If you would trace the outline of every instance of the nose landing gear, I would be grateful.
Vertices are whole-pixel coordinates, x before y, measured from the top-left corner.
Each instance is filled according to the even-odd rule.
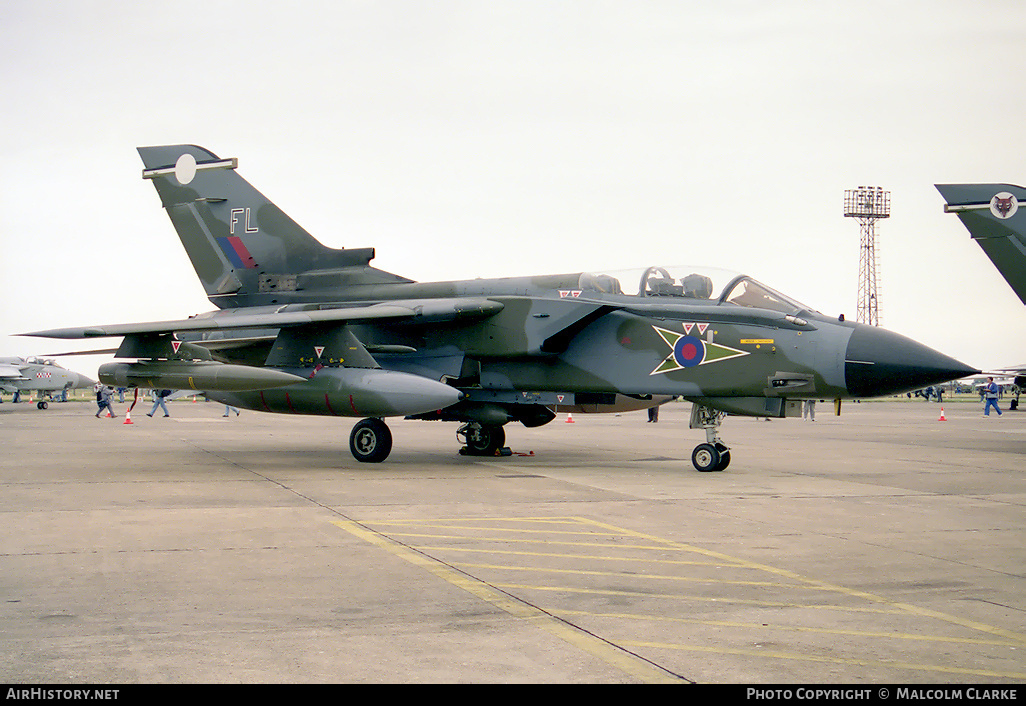
[[[706,430],[706,442],[695,447],[692,454],[692,463],[699,472],[715,472],[724,470],[730,464],[730,450],[719,438],[718,429],[727,413],[697,404],[692,405],[690,428],[700,428]]]

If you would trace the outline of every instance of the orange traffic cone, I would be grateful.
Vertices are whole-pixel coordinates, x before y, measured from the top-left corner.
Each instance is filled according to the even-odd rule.
[[[942,406],[940,416],[938,421],[946,421],[946,419],[944,413],[943,407]]]
[[[130,410],[126,410],[125,421],[122,423],[127,425],[134,424],[131,419],[130,414]]]
[[[568,413],[567,419],[564,422],[570,424],[575,423],[572,416],[572,413]]]

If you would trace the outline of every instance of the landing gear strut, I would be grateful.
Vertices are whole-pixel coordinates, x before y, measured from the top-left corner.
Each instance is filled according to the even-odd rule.
[[[718,430],[726,413],[694,403],[692,409],[689,428],[700,428],[706,431],[706,442],[695,447],[692,454],[692,463],[699,472],[714,472],[723,470],[730,464],[730,450],[719,438]]]
[[[456,432],[457,438],[465,444],[465,448],[460,451],[466,455],[481,456],[495,456],[497,450],[505,445],[505,433],[503,427],[498,425],[484,425],[477,422],[468,422],[460,427]]]
[[[350,448],[353,455],[359,462],[374,463],[384,461],[389,454],[392,447],[392,436],[388,427],[382,419],[369,418],[360,421],[353,428],[350,439]]]

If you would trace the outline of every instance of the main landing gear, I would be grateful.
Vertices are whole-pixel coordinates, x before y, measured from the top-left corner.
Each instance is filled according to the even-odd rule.
[[[350,438],[350,449],[355,459],[361,462],[376,463],[384,461],[388,456],[392,447],[392,435],[387,425],[381,419],[369,418],[360,421],[353,427]]]
[[[690,428],[700,428],[705,430],[707,442],[696,446],[692,454],[692,463],[699,472],[713,472],[725,470],[730,462],[730,450],[719,438],[718,430],[726,413],[693,403],[690,424]]]
[[[368,418],[360,421],[353,427],[350,438],[350,450],[357,461],[368,463],[378,463],[387,459],[392,447],[392,434],[383,420],[375,418]],[[487,425],[476,422],[469,422],[461,426],[457,431],[457,438],[466,445],[460,450],[460,454],[476,456],[495,456],[505,443],[505,432],[501,425]]]
[[[460,454],[476,456],[495,456],[497,451],[505,445],[505,433],[503,427],[499,425],[486,425],[476,422],[469,422],[462,425],[457,431],[457,439],[464,443],[465,447],[460,450]]]

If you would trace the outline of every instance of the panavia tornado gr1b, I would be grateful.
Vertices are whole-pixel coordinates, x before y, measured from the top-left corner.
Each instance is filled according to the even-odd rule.
[[[42,397],[36,402],[38,409],[47,409],[49,402],[53,400],[54,393],[93,386],[94,381],[73,371],[65,369],[52,360],[31,356],[27,358],[15,357],[0,357],[0,391],[17,393],[28,392],[40,392]]]
[[[699,471],[722,471],[730,462],[730,450],[718,434],[725,414],[780,418],[799,414],[801,400],[858,398],[902,392],[975,373],[975,369],[895,333],[826,316],[746,276],[692,268],[647,267],[631,272],[582,272],[514,278],[420,283],[370,267],[374,249],[332,249],[324,246],[236,173],[237,163],[194,145],[142,147],[143,178],[152,181],[209,297],[219,310],[180,320],[48,330],[26,335],[60,338],[125,337],[114,357],[136,361],[103,364],[99,379],[110,385],[203,389],[211,399],[265,412],[363,417],[353,428],[349,447],[358,461],[381,462],[391,452],[391,433],[382,419],[391,416],[458,422],[466,453],[492,456],[505,442],[505,424],[545,425],[560,411],[614,411],[643,408],[675,394],[693,402],[691,427],[705,430],[706,440],[695,448],[691,460]]]

